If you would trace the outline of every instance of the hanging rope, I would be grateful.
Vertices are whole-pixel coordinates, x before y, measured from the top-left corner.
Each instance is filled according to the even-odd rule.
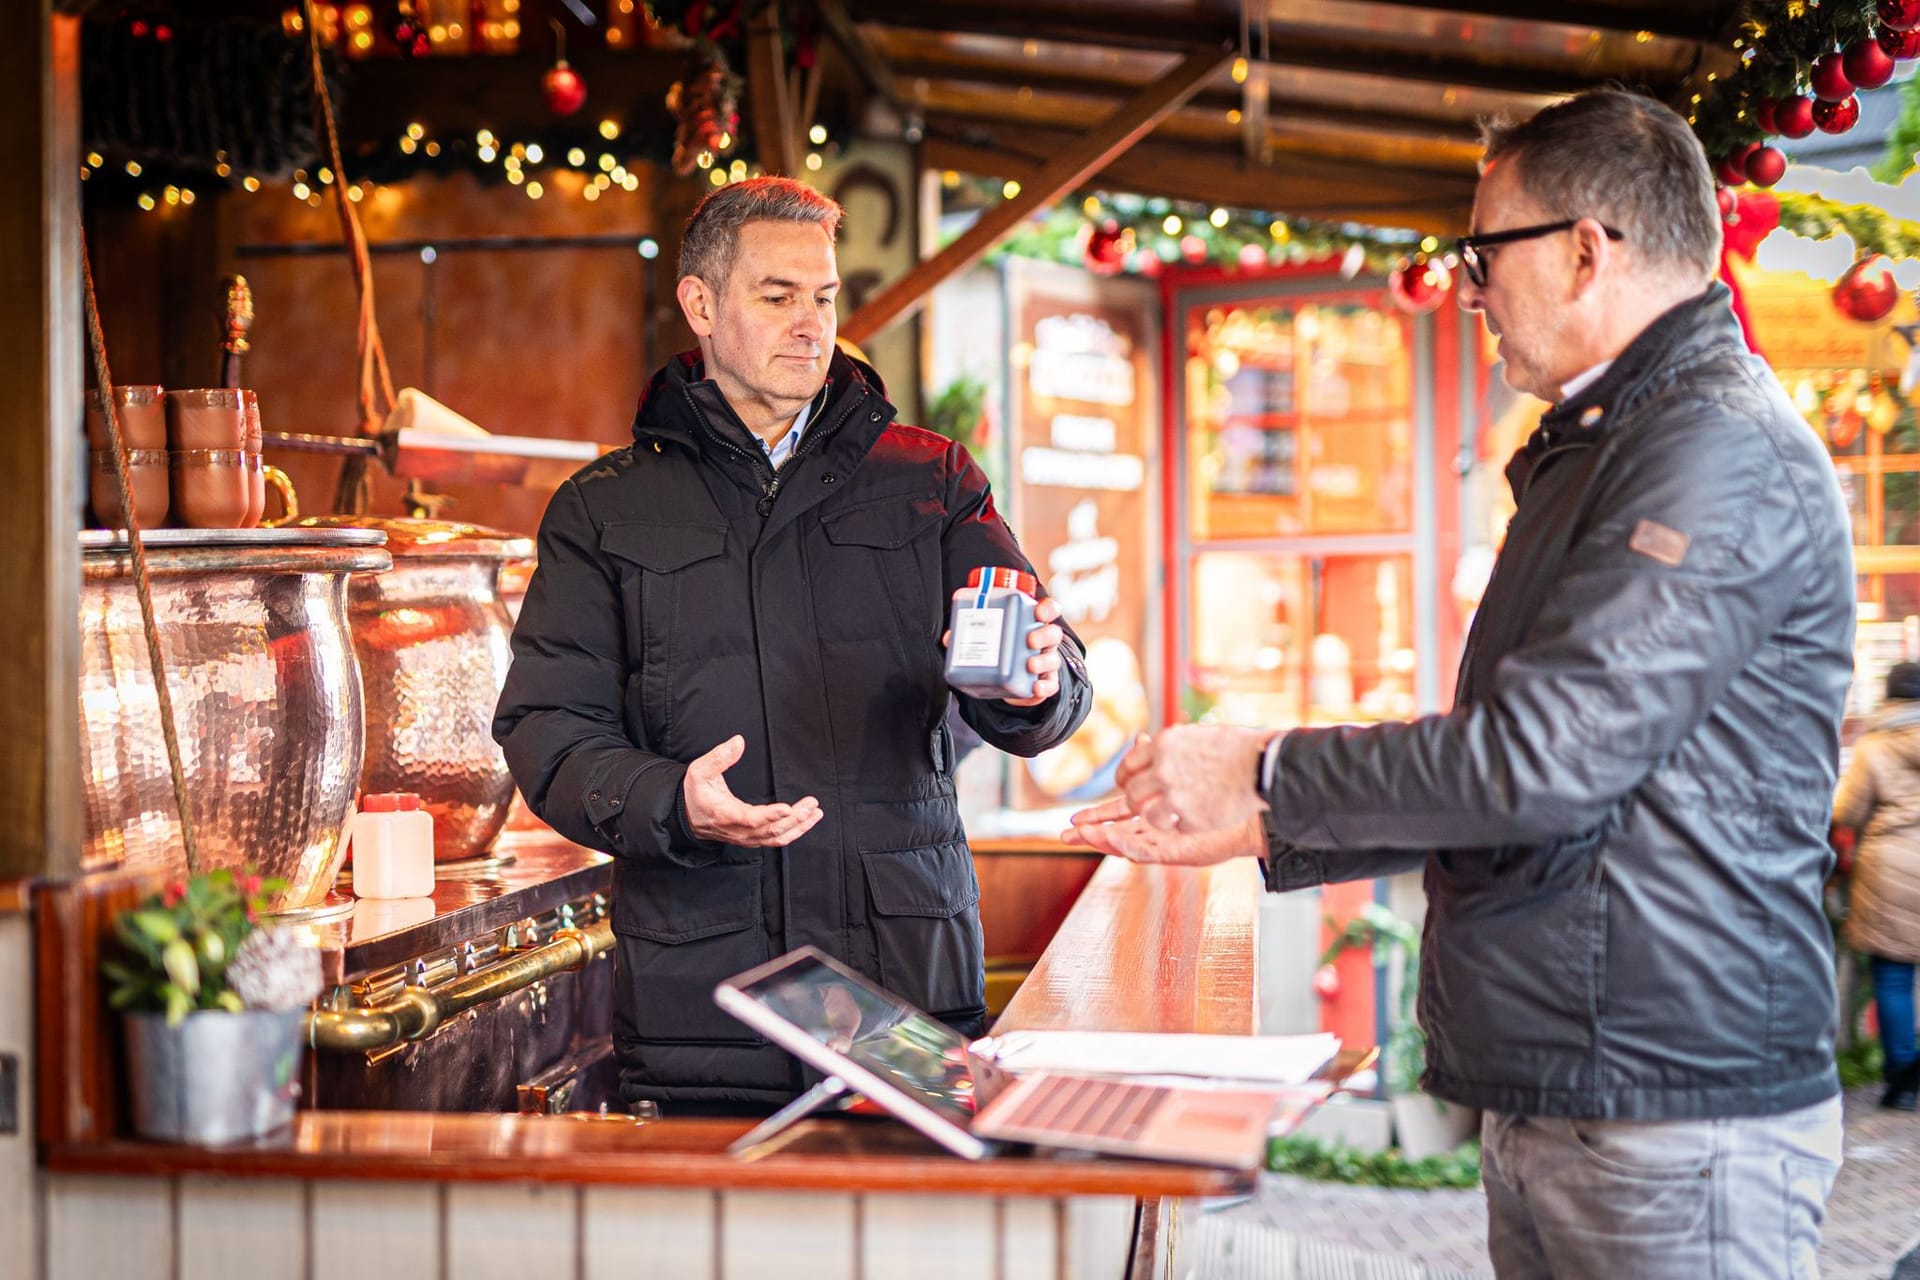
[[[89,341],[103,419],[108,429],[114,464],[114,473],[131,554],[134,579],[180,826],[188,874],[198,873],[199,861],[172,705],[150,591],[149,576],[139,519],[130,487],[128,451],[120,423],[119,411],[109,370],[88,252],[82,235],[82,257],[85,309]]]
[[[395,393],[377,321],[372,263],[365,234],[349,197],[336,121],[324,71],[313,0],[301,0],[312,68],[316,122],[334,178],[332,189],[343,238],[349,252],[358,299],[357,350],[358,361],[357,398],[360,417],[359,436],[374,436],[395,402]],[[363,514],[370,504],[371,488],[368,459],[355,454],[344,462],[334,508],[344,514]]]

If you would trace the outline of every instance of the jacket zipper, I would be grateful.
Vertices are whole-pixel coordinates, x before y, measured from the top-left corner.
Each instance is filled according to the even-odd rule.
[[[1516,508],[1550,459],[1560,454],[1594,447],[1595,441],[1588,440],[1558,444],[1544,452],[1529,471],[1525,482],[1516,498]]]

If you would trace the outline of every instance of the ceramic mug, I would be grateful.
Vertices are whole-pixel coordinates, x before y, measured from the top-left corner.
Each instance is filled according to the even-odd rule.
[[[143,529],[157,528],[165,523],[169,510],[169,473],[168,454],[163,450],[131,450],[128,455],[128,480],[138,518]],[[113,450],[94,450],[90,456],[89,479],[89,500],[98,527],[120,528],[125,526],[113,461]]]
[[[139,451],[164,450],[167,446],[166,402],[164,389],[157,385],[120,385],[113,388],[121,429],[127,448]],[[86,435],[91,448],[96,451],[113,448],[98,389],[88,392],[86,399]]]
[[[193,528],[243,528],[250,509],[251,499],[245,452],[236,449],[204,449],[175,451],[171,454],[173,509],[181,523]]]

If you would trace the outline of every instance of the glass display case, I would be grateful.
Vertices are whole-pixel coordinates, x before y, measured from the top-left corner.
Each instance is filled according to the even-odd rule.
[[[1440,527],[1445,485],[1435,461],[1456,437],[1458,424],[1435,412],[1434,329],[1442,322],[1454,338],[1458,315],[1413,316],[1391,307],[1382,288],[1318,278],[1177,293],[1174,317],[1183,341],[1177,504],[1182,509],[1178,685],[1187,716],[1279,728],[1407,718],[1438,704],[1438,667],[1453,657],[1440,652],[1441,558],[1458,538]]]

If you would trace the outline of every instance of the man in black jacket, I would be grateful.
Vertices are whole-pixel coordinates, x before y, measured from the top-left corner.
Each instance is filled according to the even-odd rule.
[[[1556,403],[1508,469],[1518,507],[1465,648],[1454,711],[1408,723],[1280,733],[1184,726],[1142,744],[1122,763],[1123,799],[1075,817],[1082,841],[1136,857],[1191,863],[1258,851],[1276,891],[1424,868],[1428,907],[1418,1006],[1430,1047],[1424,1088],[1440,1098],[1481,1108],[1492,1257],[1500,1276],[1767,1277],[1809,1274],[1840,1149],[1832,950],[1820,899],[1843,699],[1851,676],[1854,590],[1849,529],[1832,462],[1763,363],[1747,351],[1715,273],[1721,232],[1706,159],[1683,120],[1651,100],[1611,90],[1581,96],[1491,134],[1470,236],[1460,243],[1463,306],[1483,312],[1515,387]]]
[[[834,349],[838,206],[796,181],[763,178],[722,187],[696,210],[683,239],[678,299],[700,345],[655,374],[634,425],[634,443],[575,474],[551,500],[493,731],[531,808],[568,838],[614,855],[615,1039],[625,1097],[669,1101],[683,1111],[771,1111],[803,1084],[788,1057],[713,1005],[716,982],[803,943],[820,947],[970,1035],[984,1029],[984,971],[976,879],[954,795],[942,638],[950,597],[978,566],[1032,570],[995,508],[985,477],[959,445],[898,422],[868,369]],[[1063,742],[1086,716],[1091,699],[1077,645],[1044,599],[1028,641],[1035,694],[1022,700],[959,699],[960,714],[988,743],[1029,756]]]

